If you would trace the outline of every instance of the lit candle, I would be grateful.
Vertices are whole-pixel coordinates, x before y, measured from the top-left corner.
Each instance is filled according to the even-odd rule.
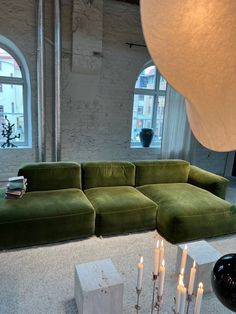
[[[203,286],[203,284],[204,283],[200,282],[198,287],[196,301],[194,310],[194,314],[200,314],[201,305],[203,293],[204,291]]]
[[[181,290],[184,285],[183,282],[183,278],[182,269],[181,271],[181,275],[180,273],[179,277],[176,293],[176,299],[175,312],[178,313],[179,313],[181,301]]]
[[[188,295],[192,295],[193,293],[194,284],[195,280],[196,272],[196,264],[194,260],[193,265],[190,272],[190,276],[188,288]]]
[[[164,288],[165,271],[165,262],[163,258],[162,263],[160,267],[159,280],[158,295],[160,297],[162,297]]]
[[[138,270],[137,285],[137,289],[140,290],[142,289],[143,272],[144,267],[143,260],[143,256],[140,257],[140,262],[138,264]]]
[[[187,246],[185,243],[185,246],[183,250],[182,255],[180,269],[181,271],[183,267],[185,271],[185,269],[187,258]]]
[[[163,259],[164,259],[164,243],[162,238],[161,242],[160,251],[160,258],[159,263],[160,267],[161,267]]]
[[[179,314],[184,314],[185,312],[186,296],[187,289],[184,286],[184,282],[183,285],[181,287],[181,294],[180,301]]]
[[[159,243],[159,239],[156,244],[156,248],[154,250],[154,269],[153,273],[156,277],[158,275],[159,269],[159,264],[160,252]]]
[[[184,268],[182,268],[180,273],[179,278],[181,277],[183,282],[184,282]]]

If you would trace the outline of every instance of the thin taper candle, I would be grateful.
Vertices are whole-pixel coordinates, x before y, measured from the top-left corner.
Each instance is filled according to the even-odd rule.
[[[179,276],[178,283],[176,291],[176,297],[175,312],[178,313],[179,313],[181,302],[181,295],[182,287],[184,286],[183,281],[183,276],[182,272]]]
[[[137,285],[137,290],[141,290],[142,288],[143,273],[144,267],[143,260],[143,256],[140,257],[140,262],[138,264],[138,270]]]
[[[190,276],[188,288],[188,295],[190,295],[190,297],[193,293],[194,284],[195,280],[196,272],[196,263],[194,260],[193,265],[190,272]]]
[[[181,294],[180,303],[179,314],[184,314],[185,312],[186,296],[187,289],[185,288],[184,283],[182,287],[181,285]]]
[[[200,314],[201,309],[201,305],[203,293],[204,292],[203,285],[203,284],[204,283],[200,282],[198,287],[196,301],[195,303],[194,314]]]
[[[156,244],[156,246],[154,250],[154,269],[153,273],[156,277],[158,275],[159,269],[159,264],[160,254],[159,239]]]
[[[159,267],[161,267],[163,259],[164,259],[164,245],[163,238],[161,241],[160,252]]]
[[[181,262],[180,269],[181,271],[183,267],[184,269],[185,270],[187,258],[187,244],[185,244],[185,246],[182,252]]]
[[[182,268],[180,272],[179,278],[181,276],[183,283],[184,281],[184,268]]]
[[[159,276],[160,274],[159,280],[158,295],[160,297],[164,296],[163,295],[164,288],[165,272],[165,261],[163,258],[162,265],[160,267],[160,271]]]

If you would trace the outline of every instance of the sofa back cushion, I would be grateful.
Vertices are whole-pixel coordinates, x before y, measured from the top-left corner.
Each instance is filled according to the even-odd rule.
[[[125,161],[105,161],[103,162],[90,162],[82,164],[82,179],[83,189],[87,189],[97,187],[121,186],[135,186],[135,167],[132,163]]]
[[[136,167],[136,180],[135,185],[140,186],[148,184],[165,183],[186,183],[188,180],[188,176],[190,169],[190,165],[187,161],[181,160],[176,160],[151,160],[135,161],[134,163]]]
[[[74,162],[43,162],[39,163],[34,163],[25,165],[19,169],[18,175],[23,175],[27,180],[27,191],[42,191],[63,189],[72,188],[76,188],[81,189],[81,169],[80,165]]]

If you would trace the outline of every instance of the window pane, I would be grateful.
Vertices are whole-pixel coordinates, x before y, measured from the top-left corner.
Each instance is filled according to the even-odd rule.
[[[162,136],[163,128],[164,113],[165,101],[165,96],[159,96],[157,100],[158,101],[157,106],[157,113],[156,122],[154,130],[154,135],[153,142],[154,142],[156,146],[161,147]]]
[[[156,67],[154,66],[150,66],[146,68],[145,68],[141,73],[138,78],[135,85],[135,88],[142,89],[155,89],[156,71]]]
[[[14,58],[5,50],[1,48],[0,49],[0,76],[22,78],[21,70],[20,69],[18,64]]]
[[[0,92],[0,127],[2,131],[2,123],[6,123],[5,117],[6,115],[12,125],[14,123],[12,136],[20,134],[20,139],[15,140],[22,142],[25,140],[25,131],[24,118],[23,95],[23,86],[21,85],[2,84],[2,92]],[[5,139],[1,136],[0,140],[5,142]]]
[[[141,95],[135,94],[134,96],[133,113],[132,126],[131,141],[134,143],[139,143],[140,141],[139,134],[142,128],[151,128],[152,126],[153,107],[153,103],[154,97],[151,95]],[[139,97],[142,96],[141,98]]]
[[[167,81],[161,76],[160,75],[159,89],[160,90],[165,91],[167,87]]]

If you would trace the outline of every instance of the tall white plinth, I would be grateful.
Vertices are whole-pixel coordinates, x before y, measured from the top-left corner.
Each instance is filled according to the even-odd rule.
[[[185,269],[184,280],[185,286],[188,287],[190,271],[195,259],[196,265],[196,275],[194,289],[195,294],[196,292],[198,283],[203,281],[204,289],[204,293],[212,291],[211,280],[211,273],[215,262],[223,255],[207,242],[203,240],[202,241],[198,241],[187,243],[187,260]],[[176,275],[180,274],[180,267],[182,254],[185,244],[178,245],[176,268]]]
[[[111,260],[109,259],[104,259],[82,264],[75,265],[75,298],[77,305],[79,314],[121,314],[123,311],[123,291],[124,285],[121,277],[115,268]]]

